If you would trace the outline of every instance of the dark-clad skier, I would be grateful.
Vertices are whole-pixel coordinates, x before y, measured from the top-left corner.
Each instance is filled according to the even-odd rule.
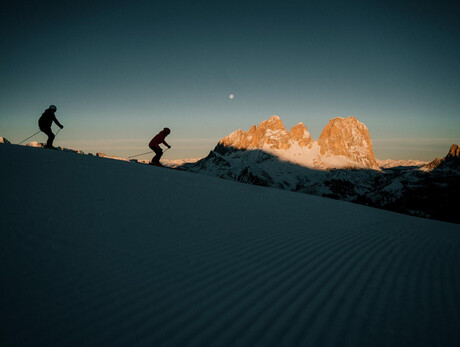
[[[45,148],[54,148],[53,143],[55,136],[51,130],[51,126],[53,121],[62,129],[64,127],[60,123],[56,118],[55,113],[57,111],[57,107],[54,105],[50,105],[48,109],[45,110],[45,111],[40,118],[38,122],[38,123],[40,130],[48,136],[48,139]]]
[[[168,136],[171,132],[169,128],[165,128],[161,131],[150,141],[149,146],[155,153],[156,154],[152,159],[151,164],[154,165],[158,166],[162,166],[160,163],[160,158],[161,158],[163,154],[162,148],[158,145],[163,144],[169,148],[171,148],[171,146],[167,143],[165,141],[166,136]]]

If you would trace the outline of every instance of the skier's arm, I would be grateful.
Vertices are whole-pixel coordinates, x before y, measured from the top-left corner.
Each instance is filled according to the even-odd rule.
[[[62,129],[63,127],[60,122],[59,122],[55,116],[54,117],[53,119],[56,124]]]
[[[168,144],[167,144],[165,140],[163,140],[163,144],[167,146],[169,148],[170,148],[172,147]]]

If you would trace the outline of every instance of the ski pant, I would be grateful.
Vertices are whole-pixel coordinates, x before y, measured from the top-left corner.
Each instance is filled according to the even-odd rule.
[[[155,153],[156,154],[152,159],[152,163],[159,163],[161,158],[163,154],[163,150],[161,148],[157,147],[151,147],[151,148]]]
[[[53,146],[53,142],[55,138],[55,136],[51,130],[51,128],[41,128],[40,130],[48,136],[48,138],[46,146],[51,147]]]

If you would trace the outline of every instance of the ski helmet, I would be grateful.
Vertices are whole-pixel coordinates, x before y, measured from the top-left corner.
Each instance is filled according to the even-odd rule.
[[[166,134],[170,134],[170,132],[171,132],[169,128],[165,127],[163,130]]]
[[[51,105],[50,104],[49,109],[53,111],[57,111],[57,107],[55,105]]]

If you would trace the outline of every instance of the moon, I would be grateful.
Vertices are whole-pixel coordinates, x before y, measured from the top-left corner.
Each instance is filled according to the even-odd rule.
[[[229,99],[234,99],[235,95],[234,97],[234,94],[230,94],[229,97]]]

